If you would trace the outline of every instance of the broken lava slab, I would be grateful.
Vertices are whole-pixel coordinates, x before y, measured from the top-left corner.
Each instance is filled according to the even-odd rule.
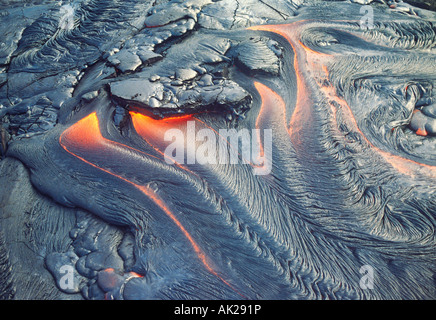
[[[149,104],[149,99],[152,97],[158,98],[157,99],[162,101],[163,97],[164,86],[159,82],[152,82],[147,79],[129,79],[125,80],[111,83],[110,86],[112,95],[125,101],[133,101],[140,104],[147,105]]]

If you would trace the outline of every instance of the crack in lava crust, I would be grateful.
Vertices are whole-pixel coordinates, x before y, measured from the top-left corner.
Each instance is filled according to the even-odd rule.
[[[138,189],[158,206],[177,226],[190,243],[197,256],[205,268],[242,297],[246,297],[240,293],[229,283],[213,269],[209,262],[209,259],[187,230],[165,203],[150,187],[139,185],[123,177],[122,174],[115,173],[108,169],[99,166],[85,159],[87,153],[91,152],[100,152],[104,150],[109,156],[112,153],[115,157],[120,148],[130,148],[130,147],[105,139],[101,134],[99,128],[99,124],[96,112],[93,112],[70,127],[60,135],[59,142],[65,151],[89,165],[126,182]],[[79,148],[85,155],[81,157],[72,150]],[[177,119],[177,121],[182,121],[186,119]],[[144,155],[155,157],[149,154]]]
[[[327,64],[334,58],[329,55],[317,52],[303,44],[299,38],[302,29],[308,24],[312,23],[312,21],[300,21],[291,24],[275,25],[261,25],[248,28],[250,30],[273,32],[285,38],[292,48],[294,52],[294,66],[296,74],[297,84],[297,97],[296,106],[291,118],[289,126],[289,133],[294,146],[302,144],[315,136],[314,120],[313,117],[314,107],[323,102],[317,101],[311,101],[310,97],[314,97],[313,87],[314,83],[309,80],[313,75],[319,75],[319,70],[323,70],[325,74],[323,78],[328,79],[328,75]],[[432,179],[436,179],[436,167],[424,164],[401,157],[379,149],[370,142],[359,128],[357,122],[352,113],[351,109],[345,100],[340,98],[333,87],[322,87],[318,89],[331,101],[334,101],[341,106],[343,114],[348,122],[353,128],[374,151],[380,155],[397,170],[401,173],[412,176],[419,174]]]
[[[105,86],[100,82],[81,100],[79,91],[60,121],[49,131],[11,143],[7,156],[19,159],[29,169],[31,182],[40,192],[64,206],[77,207],[103,224],[110,224],[123,238],[122,245],[109,238],[104,249],[117,257],[117,267],[106,263],[107,259],[89,257],[81,250],[53,255],[48,264],[52,272],[66,257],[77,256],[76,269],[84,281],[100,281],[97,295],[90,289],[87,298],[110,297],[127,299],[359,299],[434,298],[436,205],[434,184],[435,170],[430,157],[410,157],[377,139],[361,120],[367,116],[356,102],[372,89],[373,79],[348,87],[360,74],[350,74],[348,61],[360,62],[361,71],[370,60],[378,67],[391,64],[393,59],[371,59],[373,53],[390,52],[388,46],[378,45],[353,22],[303,20],[288,24],[256,26],[246,29],[212,33],[216,46],[201,46],[209,41],[210,31],[199,28],[179,41],[163,44],[161,62],[110,77],[104,60],[91,68],[104,76]],[[212,133],[216,146],[229,143],[219,129],[247,129],[261,159],[267,152],[264,129],[272,129],[270,171],[266,175],[255,175],[259,160],[249,159],[237,164],[166,162],[165,151],[171,142],[164,139],[166,131],[177,129],[188,143],[188,122],[195,123],[195,135],[204,129]],[[381,79],[389,88],[380,93],[386,95],[416,95],[405,100],[418,104],[431,103],[431,96],[417,102],[420,86],[392,85],[391,81],[403,81],[401,68],[395,79]],[[364,290],[360,285],[361,267],[367,265],[375,269],[375,290]],[[93,80],[91,69],[78,88],[84,92]],[[80,230],[84,238],[99,234],[98,227]],[[88,261],[101,269],[84,271],[82,262]],[[145,116],[152,106],[158,120]],[[353,55],[357,45],[368,56]],[[384,108],[373,116],[382,123]],[[212,62],[193,66],[200,57]],[[355,12],[360,6],[342,3],[346,7]],[[383,32],[400,27],[402,20],[398,26],[387,24]],[[289,21],[313,16],[305,12]],[[115,56],[128,57],[125,47]],[[200,141],[193,141],[194,152],[199,151]],[[188,65],[171,76],[179,65]],[[346,89],[337,84],[344,78]],[[184,149],[182,156],[187,160],[188,150]],[[183,116],[163,116],[182,112]],[[218,55],[205,55],[210,49]],[[376,51],[365,52],[365,45]],[[394,48],[400,57],[403,49]],[[239,160],[245,156],[237,149]],[[273,56],[262,58],[262,52]],[[158,27],[146,31],[160,31]],[[196,48],[193,56],[190,47]]]

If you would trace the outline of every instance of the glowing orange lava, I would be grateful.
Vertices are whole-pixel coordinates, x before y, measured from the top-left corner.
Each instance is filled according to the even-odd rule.
[[[427,136],[428,134],[426,130],[421,128],[419,128],[416,132],[417,135],[423,136]]]
[[[281,97],[278,94],[268,87],[259,82],[254,82],[254,85],[259,94],[261,98],[261,105],[259,113],[255,123],[256,129],[270,129],[287,131],[286,116],[286,110],[285,103]],[[260,135],[260,130],[257,135],[258,135],[257,139],[260,146],[260,153],[259,158],[264,156],[264,149]]]
[[[160,119],[157,120],[143,114],[131,111],[130,113],[134,127],[137,133],[150,145],[159,153],[164,157],[165,157],[164,151],[167,146],[164,137],[168,130],[173,129],[179,129],[184,135],[185,139],[187,139],[187,122],[192,120],[195,124],[195,130],[196,132],[202,129],[207,129],[212,131],[216,137],[220,139],[226,143],[230,150],[241,157],[241,155],[230,142],[215,129],[193,115],[187,115],[171,117]],[[196,174],[183,165],[174,161],[175,164],[195,175]],[[253,167],[259,167],[251,162],[250,159],[244,159],[246,163],[250,164]],[[165,159],[171,160],[169,157]]]
[[[324,76],[328,78],[328,70],[325,64],[319,58],[318,52],[306,46],[300,41],[299,36],[301,29],[304,25],[306,21],[301,21],[289,24],[275,25],[263,25],[250,27],[249,30],[255,30],[271,32],[275,33],[283,37],[291,46],[294,52],[294,66],[297,83],[297,97],[295,109],[291,117],[289,132],[292,142],[296,146],[301,145],[304,139],[308,138],[304,131],[313,123],[312,118],[313,106],[314,102],[309,99],[313,96],[313,83],[309,84],[307,78],[315,73],[320,74],[320,70],[324,71]],[[350,107],[346,101],[338,97],[337,93],[333,87],[328,87],[319,89],[330,99],[340,104],[344,115],[352,125],[353,129],[361,135],[371,148],[383,157],[394,168],[401,173],[411,176],[418,172],[436,179],[436,167],[420,163],[389,153],[378,148],[369,141],[360,129]]]
[[[301,145],[302,141],[302,133],[306,128],[305,126],[312,123],[310,92],[309,87],[306,82],[305,77],[300,66],[300,61],[304,61],[305,55],[304,49],[299,45],[300,41],[297,39],[299,26],[301,22],[295,23],[280,25],[264,25],[251,27],[247,29],[272,32],[280,35],[286,39],[291,46],[294,52],[294,67],[297,84],[297,90],[296,105],[289,124],[289,133],[294,146]]]
[[[214,270],[208,261],[206,255],[201,249],[190,234],[170,209],[168,205],[151,189],[147,186],[139,185],[110,170],[95,164],[78,155],[70,149],[79,148],[83,151],[100,150],[98,149],[114,152],[116,156],[119,146],[130,147],[105,139],[101,134],[97,114],[94,112],[77,122],[62,133],[59,139],[59,143],[65,151],[89,165],[113,176],[133,186],[139,190],[158,206],[176,225],[190,243],[196,255],[207,270],[240,295],[244,297]],[[166,123],[170,127],[173,120],[160,122],[164,128]],[[148,118],[149,123],[161,120],[151,120]],[[147,130],[146,126],[141,128]],[[111,271],[110,267],[107,271]]]
[[[258,129],[265,126],[261,124],[268,121],[278,122],[278,124],[284,128],[286,128],[286,110],[285,103],[281,97],[274,91],[260,82],[254,82],[255,87],[259,94],[262,102],[258,116],[256,120],[256,128]]]
[[[181,131],[185,131],[187,121],[198,121],[191,115],[185,115],[178,117],[172,117],[160,119],[154,119],[148,116],[136,112],[130,111],[130,115],[132,119],[133,125],[137,133],[145,140],[151,145],[155,146],[160,144],[164,141],[164,137],[166,132],[171,129],[180,129]],[[160,147],[158,149],[159,153],[163,154]]]

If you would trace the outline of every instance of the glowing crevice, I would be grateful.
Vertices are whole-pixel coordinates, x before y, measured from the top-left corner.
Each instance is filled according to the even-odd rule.
[[[117,148],[120,146],[130,149],[130,147],[109,140],[104,138],[100,131],[98,118],[96,113],[94,112],[74,124],[63,132],[59,138],[59,142],[63,149],[71,155],[79,159],[85,163],[93,167],[111,175],[133,186],[140,191],[161,209],[175,224],[190,243],[194,251],[206,270],[218,278],[227,286],[244,298],[246,297],[240,293],[227,281],[216,272],[210,264],[206,255],[183,225],[177,218],[166,203],[150,188],[146,186],[139,185],[108,169],[104,168],[89,161],[75,153],[72,149],[75,147],[80,148],[82,152],[87,150],[91,151],[106,150],[117,152]]]
[[[187,140],[187,122],[192,120],[195,124],[195,130],[198,131],[203,129],[207,129],[213,132],[218,140],[219,139],[229,147],[229,151],[237,154],[246,163],[250,165],[254,168],[262,168],[262,166],[254,163],[249,159],[245,159],[233,145],[215,129],[193,115],[192,114],[188,115],[175,116],[161,119],[153,119],[153,118],[140,113],[131,111],[130,114],[135,129],[138,134],[163,157],[168,160],[172,160],[176,165],[193,174],[197,175],[197,174],[188,169],[186,165],[175,161],[169,157],[165,157],[165,150],[169,143],[168,141],[165,141],[165,134],[171,129],[179,129],[184,135],[184,140]],[[179,148],[185,149],[184,145]]]
[[[295,22],[296,23],[277,25],[263,25],[250,27],[249,30],[265,31],[275,33],[283,37],[291,46],[294,52],[294,68],[296,76],[297,86],[297,96],[295,109],[291,117],[289,128],[289,132],[293,145],[297,146],[303,143],[304,126],[312,124],[313,101],[309,101],[312,95],[311,88],[305,78],[310,73],[307,66],[312,66],[312,69],[318,68],[323,71],[326,77],[328,77],[328,72],[327,67],[318,60],[316,65],[311,57],[318,56],[317,52],[301,43],[298,37],[301,26],[305,23],[305,21]],[[354,130],[360,134],[368,145],[376,152],[382,156],[384,160],[399,172],[406,175],[414,176],[417,171],[432,178],[436,178],[436,167],[429,165],[420,163],[382,150],[371,143],[366,137],[360,129],[350,107],[346,101],[338,97],[337,93],[333,87],[324,87],[319,90],[325,94],[327,98],[340,104],[345,116],[352,125]]]
[[[261,136],[260,137],[261,130],[268,129],[274,130],[278,133],[283,132],[287,135],[286,112],[286,105],[282,98],[274,91],[270,88],[259,82],[254,82],[254,85],[261,98],[261,105],[255,124],[256,129],[258,129],[257,134],[257,142],[259,145],[260,152],[259,157],[265,159],[264,161],[272,161],[272,159],[265,158],[264,149]],[[269,166],[272,167],[272,162]]]

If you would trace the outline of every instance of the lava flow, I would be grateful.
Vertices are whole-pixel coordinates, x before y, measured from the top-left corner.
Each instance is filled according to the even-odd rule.
[[[328,70],[326,64],[332,57],[328,55],[319,53],[303,44],[299,38],[306,21],[300,21],[291,24],[275,25],[264,25],[249,27],[248,30],[254,30],[272,32],[282,36],[291,46],[294,52],[294,67],[296,75],[297,85],[297,94],[296,105],[289,124],[289,133],[294,147],[303,146],[305,142],[312,140],[316,132],[313,119],[315,105],[321,102],[310,100],[315,96],[313,87],[315,81],[309,82],[309,79],[317,74],[323,74],[323,77],[328,77]],[[431,178],[436,178],[436,167],[420,163],[388,152],[380,149],[367,139],[364,133],[361,131],[350,107],[346,101],[338,96],[333,87],[329,86],[327,87],[320,87],[319,89],[329,101],[335,101],[341,108],[342,114],[349,125],[360,135],[370,148],[380,155],[383,159],[399,172],[406,175],[412,176],[418,173]]]
[[[222,282],[244,298],[246,298],[240,293],[214,270],[208,261],[209,259],[191,235],[177,218],[166,203],[149,187],[140,185],[124,177],[122,173],[118,173],[86,159],[86,154],[95,153],[99,153],[116,156],[120,151],[119,148],[132,149],[131,147],[105,139],[100,132],[97,114],[94,112],[74,124],[63,132],[59,139],[59,143],[65,151],[89,165],[113,176],[135,187],[151,200],[169,217],[184,235],[191,245],[197,256],[205,268],[212,274],[221,280]],[[184,121],[192,117],[183,117],[183,119],[176,118],[164,121],[158,120],[161,125],[157,127],[151,127],[154,129],[159,128],[164,130],[175,125],[175,122]],[[148,138],[152,137],[151,132],[147,132]],[[133,114],[135,118],[134,123],[138,120],[136,114]],[[144,153],[142,155],[154,157],[154,156]],[[141,126],[145,131],[148,126]],[[151,117],[146,119],[151,121]]]

